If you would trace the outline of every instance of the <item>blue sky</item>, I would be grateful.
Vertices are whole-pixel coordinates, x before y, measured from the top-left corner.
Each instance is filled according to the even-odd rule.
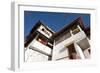
[[[31,30],[33,26],[35,26],[36,23],[40,20],[41,21],[50,28],[54,31],[56,32],[60,30],[60,29],[66,25],[67,25],[71,22],[79,17],[82,17],[83,22],[85,26],[85,27],[89,27],[90,25],[90,14],[78,13],[65,13],[51,12],[43,12],[29,11],[24,11],[24,37],[26,37],[29,33]]]

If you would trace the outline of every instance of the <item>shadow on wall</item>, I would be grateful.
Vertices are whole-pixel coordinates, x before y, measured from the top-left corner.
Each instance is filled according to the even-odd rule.
[[[58,52],[60,53],[64,52],[67,48],[63,47],[65,48],[63,48]]]

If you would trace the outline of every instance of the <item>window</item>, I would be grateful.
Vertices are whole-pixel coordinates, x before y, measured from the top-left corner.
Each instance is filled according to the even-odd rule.
[[[38,41],[43,44],[46,45],[48,43],[46,39],[40,36],[38,36],[37,41]]]
[[[49,39],[46,38],[41,35],[39,35],[37,39],[37,41],[44,45],[49,46],[47,47],[53,48],[53,43],[51,43]]]
[[[38,30],[38,31],[44,35],[49,38],[52,36],[52,33],[45,27],[41,25]]]
[[[80,32],[79,28],[77,28],[73,30],[72,33],[75,34],[79,32]]]
[[[50,36],[50,34],[46,29],[42,28],[42,31],[49,36]]]
[[[47,41],[40,38],[39,37],[38,41],[43,44],[46,45],[47,43]]]
[[[76,25],[71,28],[72,32],[72,34],[76,34],[81,31],[80,30]]]

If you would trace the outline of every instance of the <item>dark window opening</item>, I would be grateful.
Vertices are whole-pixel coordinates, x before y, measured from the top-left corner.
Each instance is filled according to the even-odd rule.
[[[52,43],[46,38],[40,35],[39,35],[37,39],[37,41],[43,44],[44,45],[49,46],[47,47],[53,48],[53,43]]]
[[[71,29],[73,34],[78,34],[76,33],[80,32],[80,30],[77,26],[73,26]]]
[[[74,44],[71,44],[67,46],[69,53],[69,59],[80,59],[80,55],[79,57],[75,49]]]
[[[88,50],[89,54],[91,51],[89,48]]]

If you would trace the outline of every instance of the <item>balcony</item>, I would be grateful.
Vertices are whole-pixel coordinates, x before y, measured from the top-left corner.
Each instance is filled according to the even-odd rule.
[[[61,38],[62,39],[64,40],[60,42],[61,43],[55,44],[55,49],[60,47],[64,47],[70,44],[70,43],[77,42],[81,41],[82,39],[86,38],[86,36],[84,32],[85,31],[81,31],[77,33],[78,34],[73,35],[68,38],[63,38],[65,39]],[[56,41],[55,40],[55,42],[56,42]],[[63,45],[62,46],[62,44],[63,44]]]
[[[47,46],[43,44],[36,40],[35,39],[34,43],[29,47],[36,51],[38,51],[45,54],[49,56],[51,55],[51,48],[50,48]]]

